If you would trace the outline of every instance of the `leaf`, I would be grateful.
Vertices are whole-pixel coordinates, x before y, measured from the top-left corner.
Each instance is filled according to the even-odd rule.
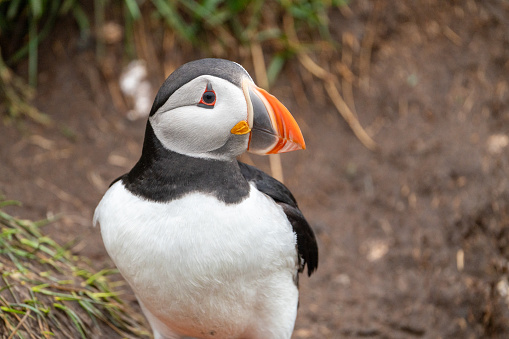
[[[72,13],[78,25],[80,32],[81,38],[86,39],[90,31],[90,24],[88,20],[88,18],[86,14],[81,7],[77,4],[74,4],[72,8]]]
[[[8,200],[0,202],[0,208],[2,208],[8,206],[21,206],[21,203],[19,201],[13,200]]]
[[[39,246],[39,242],[36,240],[31,240],[24,238],[20,238],[22,239],[19,239],[21,243],[22,244],[26,245],[35,249],[37,249]]]
[[[5,312],[20,314],[24,314],[27,312],[19,310],[18,310],[11,308],[3,306],[0,306],[0,309]]]
[[[53,306],[57,309],[63,310],[69,316],[83,339],[86,339],[87,337],[84,331],[84,325],[83,323],[76,313],[71,309],[62,304],[54,303]]]
[[[269,85],[272,85],[275,81],[280,73],[286,61],[286,57],[280,54],[276,54],[272,59],[267,70],[267,75],[269,83]]]
[[[141,17],[141,13],[138,5],[136,1],[137,0],[124,0],[130,14],[133,19],[136,20],[140,18]]]
[[[26,309],[28,309],[41,316],[44,316],[45,314],[45,313],[38,309],[30,305],[23,303],[16,303],[14,304],[10,304],[11,307],[22,307]]]
[[[44,288],[49,287],[49,284],[45,283],[46,284],[37,285],[39,286],[34,286],[32,287],[32,291],[35,292],[40,293]]]
[[[39,19],[41,17],[43,10],[42,5],[42,1],[40,0],[30,0],[29,2],[32,15],[35,19]]]
[[[83,283],[81,284],[84,286],[93,284],[96,280],[104,276],[110,274],[115,273],[118,271],[115,269],[104,269],[92,275]]]
[[[13,20],[19,12],[19,7],[21,3],[21,0],[12,0],[8,8],[7,13],[7,19],[9,20]]]
[[[159,12],[165,20],[169,26],[177,30],[179,34],[188,40],[192,42],[196,41],[193,30],[189,25],[185,24],[181,16],[175,7],[173,2],[168,2],[164,0],[151,0],[157,8]]]

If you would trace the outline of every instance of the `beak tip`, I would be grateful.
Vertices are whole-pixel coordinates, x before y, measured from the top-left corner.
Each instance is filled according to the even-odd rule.
[[[253,153],[258,154],[271,154],[284,153],[299,150],[305,150],[306,147],[302,133],[295,119],[284,105],[275,97],[266,91],[249,82],[245,91],[248,103],[248,109],[250,108],[253,114],[252,135],[250,139],[248,150]]]

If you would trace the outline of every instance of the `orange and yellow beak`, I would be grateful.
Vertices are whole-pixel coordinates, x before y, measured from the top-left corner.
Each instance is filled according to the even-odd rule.
[[[250,129],[250,138],[248,148],[249,152],[262,155],[288,152],[296,150],[305,149],[305,144],[303,136],[297,123],[286,107],[275,97],[263,89],[259,88],[250,81],[245,79],[242,86],[248,107],[248,126],[243,126],[244,130]]]

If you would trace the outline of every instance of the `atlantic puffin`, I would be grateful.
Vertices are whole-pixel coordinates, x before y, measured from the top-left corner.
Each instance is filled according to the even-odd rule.
[[[95,210],[94,224],[99,223],[106,250],[122,275],[132,288],[156,338],[286,339],[291,338],[298,308],[298,275],[307,266],[307,274],[311,275],[318,267],[318,248],[314,233],[301,212],[293,195],[283,184],[255,167],[237,161],[237,157],[246,151],[258,154],[273,154],[306,148],[303,136],[294,118],[280,101],[264,90],[256,86],[247,71],[239,64],[231,61],[211,58],[192,61],[181,66],[166,79],[156,96],[149,115],[140,159],[130,171],[113,182]]]

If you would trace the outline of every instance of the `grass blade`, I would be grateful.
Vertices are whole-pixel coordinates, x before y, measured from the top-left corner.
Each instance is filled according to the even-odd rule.
[[[151,0],[168,25],[176,30],[182,36],[187,40],[191,42],[196,42],[196,38],[194,35],[194,29],[190,26],[185,24],[181,16],[178,12],[173,2],[168,2],[164,0]]]
[[[30,0],[29,2],[30,4],[29,8],[30,7],[33,18],[38,19],[42,16],[43,11],[42,2],[41,0]]]
[[[2,310],[4,312],[14,313],[19,314],[23,314],[23,315],[27,312],[23,311],[14,309],[9,307],[1,306],[0,305],[0,310]]]
[[[78,25],[80,32],[81,39],[87,39],[90,33],[90,24],[87,16],[83,10],[79,5],[75,4],[72,8],[72,13]]]
[[[9,20],[13,20],[20,10],[19,10],[21,2],[21,0],[12,0],[10,3],[10,4],[7,11],[7,19]]]
[[[83,339],[87,339],[87,337],[84,331],[85,327],[83,323],[77,314],[71,309],[62,304],[56,303],[52,305],[57,309],[63,310],[71,319],[75,326],[78,331]]]
[[[274,83],[281,71],[283,67],[286,62],[287,58],[281,54],[276,54],[272,59],[267,69],[267,76],[270,87]]]
[[[29,41],[28,45],[29,67],[28,75],[29,79],[29,83],[32,87],[36,87],[37,83],[37,74],[38,52],[38,37],[37,30],[38,22],[37,17],[34,13],[34,17],[29,23]],[[36,0],[32,2],[37,2]]]
[[[135,0],[124,0],[127,7],[130,15],[134,20],[138,20],[141,16],[141,13],[137,3]]]

